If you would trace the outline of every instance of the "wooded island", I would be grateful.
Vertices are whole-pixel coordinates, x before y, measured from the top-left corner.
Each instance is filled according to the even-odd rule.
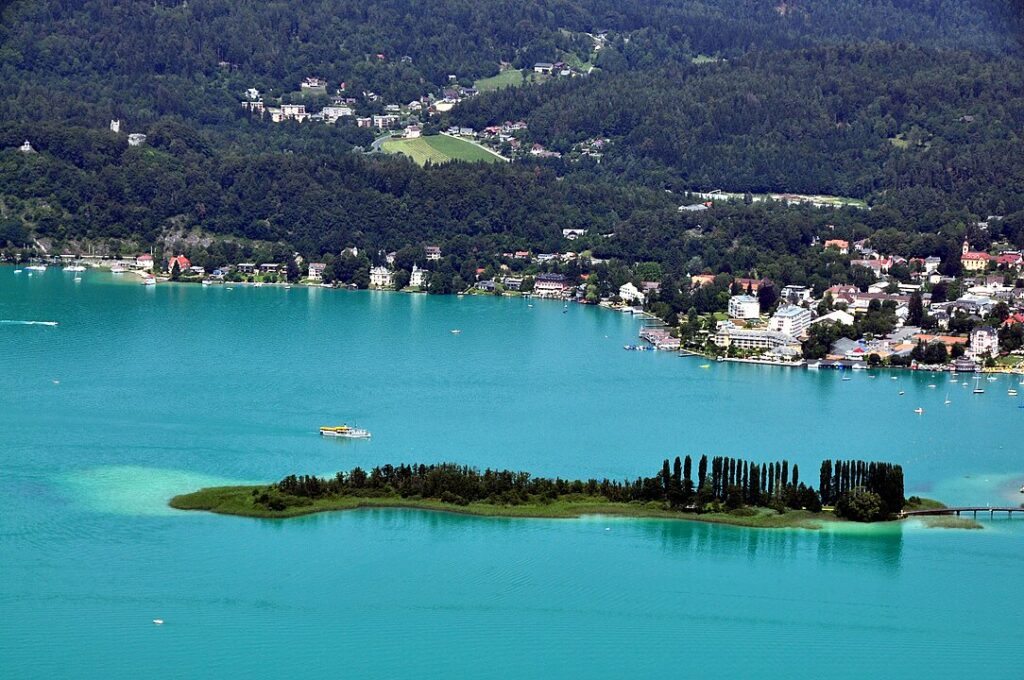
[[[818,490],[801,481],[798,466],[785,461],[761,463],[727,457],[699,458],[695,477],[692,457],[665,459],[658,475],[630,480],[544,478],[520,471],[479,469],[451,463],[383,465],[366,471],[358,467],[330,478],[291,475],[270,485],[207,488],[171,499],[172,508],[267,518],[285,518],[319,512],[370,507],[405,507],[489,516],[565,518],[591,514],[683,519],[761,527],[818,527],[822,521],[846,520],[868,522],[891,520],[905,507],[933,503],[915,498],[905,499],[902,467],[890,463],[853,460],[826,460],[821,464]]]

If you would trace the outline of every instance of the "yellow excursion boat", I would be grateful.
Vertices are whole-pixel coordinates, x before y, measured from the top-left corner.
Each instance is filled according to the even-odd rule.
[[[324,426],[319,428],[321,436],[359,439],[370,438],[371,434],[368,430],[350,427],[346,425],[340,426]]]

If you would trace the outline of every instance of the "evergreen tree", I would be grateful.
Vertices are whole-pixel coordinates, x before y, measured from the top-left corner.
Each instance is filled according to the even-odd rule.
[[[830,505],[832,501],[832,461],[827,459],[822,461],[820,469],[819,486],[819,493],[822,503]]]
[[[664,496],[667,500],[671,497],[672,482],[672,477],[670,469],[670,464],[668,459],[663,460],[663,466],[661,476]]]

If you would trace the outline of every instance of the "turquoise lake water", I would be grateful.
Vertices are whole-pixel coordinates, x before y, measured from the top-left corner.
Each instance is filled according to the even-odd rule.
[[[907,524],[811,531],[759,531],[682,522],[591,518],[561,521],[486,519],[398,510],[359,511],[276,522],[172,511],[168,497],[211,484],[274,480],[288,473],[322,473],[389,462],[443,460],[574,477],[652,475],[667,456],[705,453],[797,462],[804,480],[815,481],[821,457],[888,459],[905,465],[908,489],[953,503],[1018,504],[1024,476],[1024,410],[1005,392],[1016,380],[1003,376],[979,396],[944,375],[855,372],[847,382],[836,373],[724,364],[621,349],[636,339],[638,320],[605,310],[515,299],[435,297],[333,290],[141,285],[133,278],[88,271],[79,283],[60,269],[29,275],[0,268],[0,678],[403,677],[840,677],[1024,677],[1019,586],[1024,559],[1024,519],[986,521],[984,531],[948,531]],[[373,430],[373,441],[324,441],[316,428],[343,421]]]

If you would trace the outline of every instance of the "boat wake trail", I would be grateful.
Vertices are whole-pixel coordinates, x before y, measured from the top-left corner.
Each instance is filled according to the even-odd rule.
[[[57,326],[59,322],[53,321],[20,320],[12,320],[0,319],[0,324],[15,325],[34,325],[53,326]]]

